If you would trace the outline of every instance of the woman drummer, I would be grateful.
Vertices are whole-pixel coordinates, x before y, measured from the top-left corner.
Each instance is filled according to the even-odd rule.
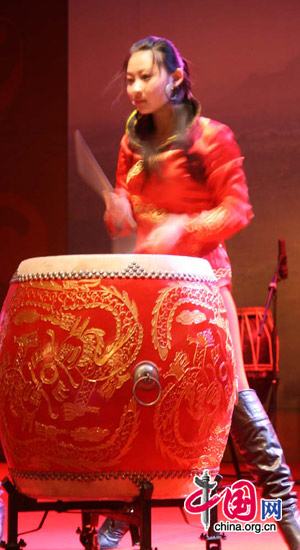
[[[300,524],[297,518],[296,494],[292,492],[293,482],[280,445],[272,426],[254,390],[250,390],[244,368],[237,313],[231,293],[231,268],[224,241],[246,226],[253,216],[249,201],[241,154],[230,129],[223,124],[201,116],[199,102],[193,97],[188,66],[172,42],[164,38],[152,36],[134,43],[123,66],[127,81],[127,94],[135,109],[127,121],[126,132],[121,140],[115,193],[107,197],[109,205],[105,214],[105,220],[112,236],[117,236],[130,232],[136,225],[137,233],[135,253],[184,255],[201,257],[208,260],[216,275],[227,313],[235,353],[239,398],[233,414],[231,433],[252,473],[263,490],[263,498],[282,498],[282,519],[279,526],[290,550],[300,550]],[[115,548],[129,526],[120,522],[113,522],[108,518],[100,529],[98,537],[101,548]]]

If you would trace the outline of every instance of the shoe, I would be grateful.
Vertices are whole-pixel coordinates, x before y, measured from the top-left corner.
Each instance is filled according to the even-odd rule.
[[[98,543],[100,547],[100,550],[108,550],[117,548],[119,543],[123,537],[129,530],[129,524],[107,517],[101,527],[99,528],[97,536]]]
[[[258,485],[262,488],[262,497],[272,499],[282,498],[282,520],[278,522],[278,526],[290,550],[300,550],[300,521],[297,506],[297,494],[292,490],[294,485],[290,470],[286,463],[283,451],[274,429],[255,391],[250,389],[240,391],[238,402],[234,409],[231,428],[231,435],[246,463],[247,467],[256,480]]]

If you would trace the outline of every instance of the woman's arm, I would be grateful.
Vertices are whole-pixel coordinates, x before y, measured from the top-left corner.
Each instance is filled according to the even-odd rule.
[[[104,220],[107,226],[109,232],[112,238],[116,238],[130,233],[136,229],[136,223],[133,217],[133,215],[126,182],[128,172],[132,162],[132,154],[127,143],[127,136],[125,135],[121,140],[116,177],[116,185],[114,193],[108,193],[106,197],[108,205],[104,215]]]
[[[140,247],[138,252],[193,255],[198,254],[209,244],[218,243],[230,237],[247,225],[253,217],[252,208],[249,202],[248,190],[245,175],[242,168],[243,159],[239,148],[234,139],[232,131],[226,126],[216,122],[209,121],[205,124],[201,138],[193,145],[193,152],[198,152],[204,163],[205,175],[205,183],[210,193],[214,206],[210,209],[197,214],[170,214],[160,226],[155,228]]]
[[[217,242],[227,239],[246,226],[251,220],[253,216],[252,208],[249,202],[248,190],[245,175],[242,168],[243,158],[236,143],[232,132],[227,126],[217,123],[213,123],[213,129],[208,128],[204,134],[206,154],[204,157],[206,185],[211,194],[215,206],[211,209],[195,215],[190,216],[189,221],[185,225],[185,230],[201,243]]]

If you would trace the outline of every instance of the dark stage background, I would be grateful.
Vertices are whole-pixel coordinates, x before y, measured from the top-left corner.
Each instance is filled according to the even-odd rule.
[[[68,65],[67,48],[68,10],[66,1],[14,0],[1,0],[0,5],[0,254],[1,258],[0,281],[0,304],[5,297],[10,279],[21,260],[30,257],[67,253],[67,157],[67,83]]]
[[[27,257],[61,253],[66,251],[67,187],[67,5],[63,2],[46,2],[47,6],[37,0],[24,1],[8,0],[0,3],[0,162],[1,166],[0,181],[0,236],[1,258],[0,282],[1,302],[6,294],[9,280],[20,261]]]
[[[21,260],[30,256],[73,253],[106,253],[112,250],[102,219],[103,209],[101,202],[77,176],[74,159],[73,134],[75,128],[79,128],[108,176],[113,183],[119,143],[130,107],[124,94],[116,101],[123,82],[112,82],[132,42],[149,34],[164,35],[173,40],[185,57],[190,61],[195,94],[201,102],[204,115],[230,124],[246,158],[245,165],[255,217],[250,226],[227,243],[235,273],[233,292],[238,306],[264,306],[267,297],[268,285],[276,265],[278,238],[285,238],[288,255],[289,278],[278,287],[278,328],[280,339],[280,381],[278,403],[282,411],[300,411],[299,334],[300,313],[299,280],[300,256],[299,218],[300,128],[299,98],[300,94],[300,4],[298,0],[255,0],[251,2],[232,0],[191,0],[187,3],[180,0],[134,0],[107,2],[100,0],[70,0],[68,6],[66,0],[12,0],[0,3],[0,113],[1,189],[0,193],[1,299],[5,296],[9,279]],[[298,419],[291,444],[294,449],[300,449],[300,428]]]

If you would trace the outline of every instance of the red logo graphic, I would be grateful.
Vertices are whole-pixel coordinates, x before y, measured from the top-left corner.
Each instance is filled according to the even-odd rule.
[[[226,518],[232,520],[237,520],[245,522],[249,522],[254,520],[257,512],[257,499],[255,487],[249,480],[239,480],[232,484],[231,487],[227,487],[221,492],[209,498],[210,489],[215,487],[216,483],[209,483],[210,479],[207,469],[201,478],[195,476],[194,482],[201,489],[198,489],[186,498],[184,505],[186,511],[193,514],[201,513],[203,526],[207,529],[210,523],[210,518],[208,513],[209,509],[217,505],[222,499],[223,503],[223,512]],[[195,501],[201,497],[201,504],[195,504]]]

